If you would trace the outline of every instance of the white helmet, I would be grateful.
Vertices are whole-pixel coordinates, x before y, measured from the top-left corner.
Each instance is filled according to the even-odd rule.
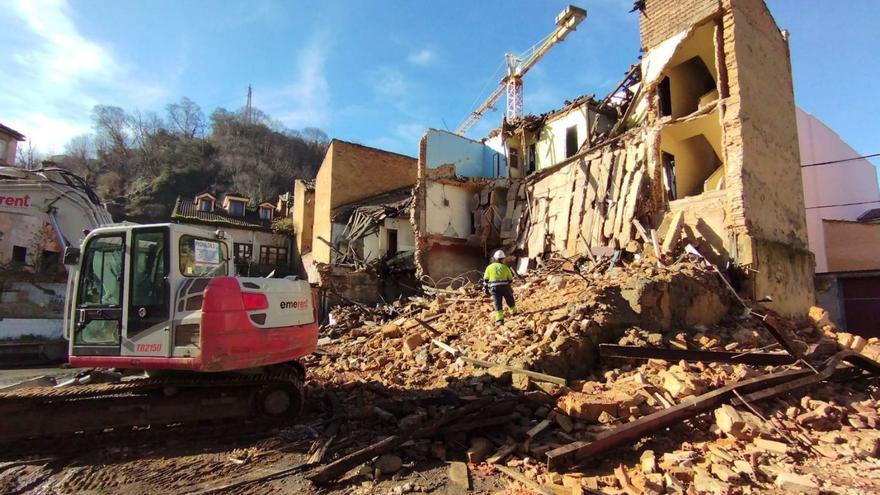
[[[496,260],[501,260],[505,258],[507,258],[506,257],[505,253],[501,250],[496,250],[493,255],[493,259]]]

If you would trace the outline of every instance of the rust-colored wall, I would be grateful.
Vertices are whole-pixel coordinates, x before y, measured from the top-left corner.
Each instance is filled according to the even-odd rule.
[[[880,224],[868,224],[848,221],[822,220],[828,268],[828,272],[838,272],[876,270],[880,270]]]
[[[665,40],[721,10],[721,0],[646,0],[644,10],[640,17],[640,24],[641,42],[643,49],[650,49]]]
[[[331,249],[317,237],[330,241],[332,233],[331,216],[333,210],[340,206],[379,194],[415,184],[417,173],[417,162],[414,158],[369,147],[334,139],[329,146],[316,178],[315,193],[314,227],[312,245],[312,251],[315,262],[326,263],[331,262]]]

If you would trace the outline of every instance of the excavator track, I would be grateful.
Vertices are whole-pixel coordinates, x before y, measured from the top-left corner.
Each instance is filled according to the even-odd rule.
[[[0,394],[0,443],[27,438],[59,435],[124,427],[145,426],[160,426],[212,420],[255,417],[273,421],[292,420],[301,412],[304,401],[301,369],[290,365],[276,365],[257,373],[194,373],[135,379],[114,383],[79,385],[61,388],[40,387],[19,389]]]

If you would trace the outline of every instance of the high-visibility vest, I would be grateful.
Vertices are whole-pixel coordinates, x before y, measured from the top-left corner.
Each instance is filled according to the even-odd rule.
[[[513,272],[506,264],[495,262],[486,267],[484,274],[484,280],[489,287],[493,287],[503,285],[509,285],[513,277]]]

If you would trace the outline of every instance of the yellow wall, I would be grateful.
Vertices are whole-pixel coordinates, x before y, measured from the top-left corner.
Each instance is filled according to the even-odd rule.
[[[298,252],[304,254],[312,251],[312,242],[315,202],[315,195],[314,191],[307,188],[305,182],[299,179],[295,181],[293,196],[292,220],[295,233],[295,240]]]

